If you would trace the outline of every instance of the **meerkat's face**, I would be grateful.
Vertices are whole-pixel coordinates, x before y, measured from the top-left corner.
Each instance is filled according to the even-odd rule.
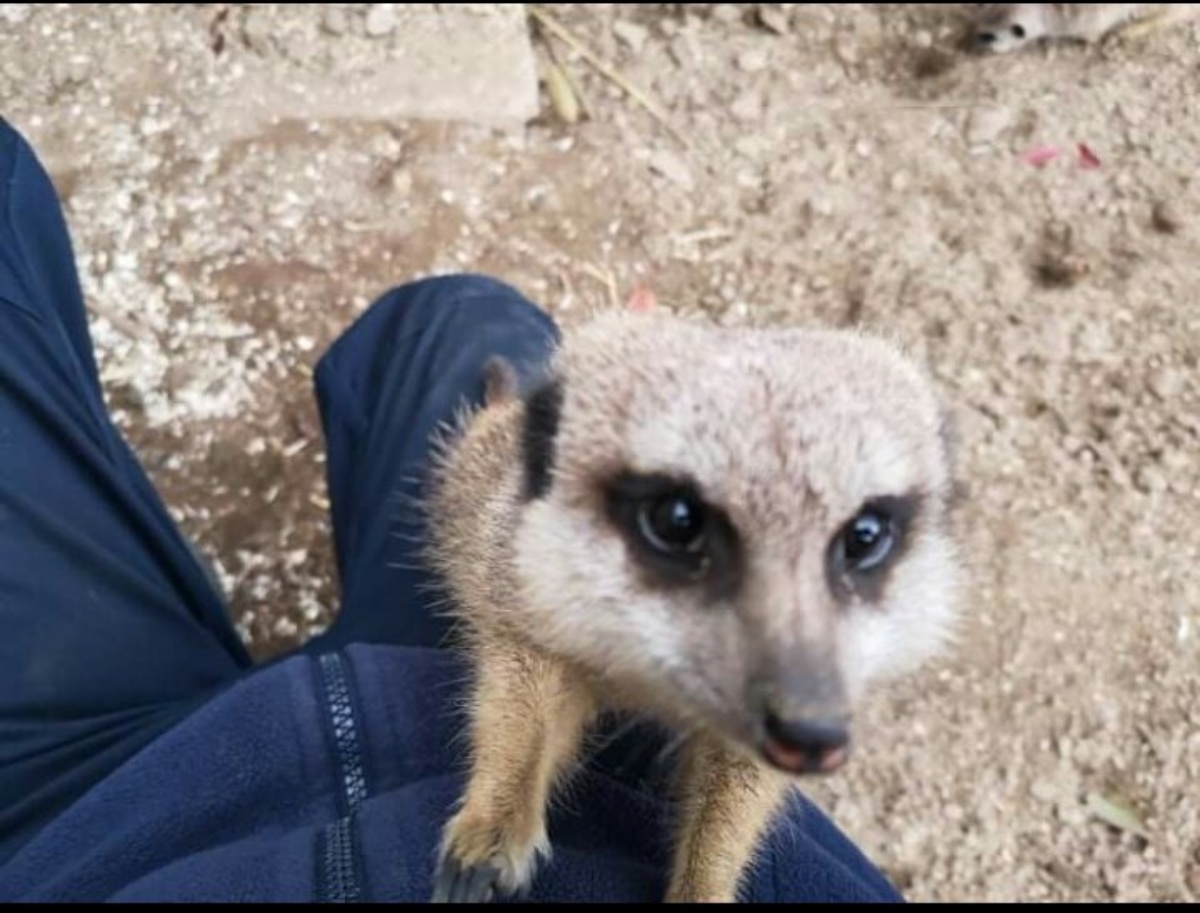
[[[514,540],[530,636],[681,724],[705,727],[790,773],[832,770],[845,760],[850,710],[868,682],[914,665],[940,647],[952,622],[955,564],[945,525],[949,483],[942,413],[924,377],[889,346],[853,334],[795,331],[726,331],[663,318],[616,316],[595,322],[565,343],[550,383],[527,404],[525,445],[527,498]]]
[[[1044,4],[984,4],[975,23],[974,32],[975,44],[979,50],[994,53],[1007,53],[1016,51],[1044,37],[1046,32],[1045,23]]]

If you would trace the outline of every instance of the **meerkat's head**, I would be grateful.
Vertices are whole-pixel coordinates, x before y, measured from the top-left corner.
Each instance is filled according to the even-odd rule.
[[[1047,33],[1047,17],[1049,4],[1021,3],[1017,4],[982,4],[974,26],[974,43],[979,50],[994,53],[1006,53],[1018,50],[1045,37]]]
[[[856,334],[792,330],[724,330],[664,317],[613,315],[594,322],[568,338],[553,365],[548,383],[528,400],[525,415],[525,499],[514,534],[516,559],[530,637],[685,725],[704,727],[791,773],[831,770],[845,760],[850,710],[868,682],[910,667],[938,649],[952,621],[956,566],[945,523],[950,480],[941,408],[924,376],[891,346]]]

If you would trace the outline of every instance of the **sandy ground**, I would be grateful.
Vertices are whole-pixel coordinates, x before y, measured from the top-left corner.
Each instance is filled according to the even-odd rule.
[[[670,306],[730,323],[861,324],[899,336],[927,359],[961,417],[963,476],[969,487],[961,534],[973,570],[968,621],[955,656],[871,704],[853,769],[815,794],[914,899],[1200,899],[1200,219],[1200,52],[1189,27],[1133,43],[1039,49],[1014,58],[978,59],[955,50],[963,8],[875,4],[795,7],[563,4],[553,12],[662,101],[689,148],[567,53],[593,118],[569,128],[546,116],[522,130],[414,122],[283,121],[235,135],[222,131],[238,60],[337,77],[330,35],[355,35],[355,54],[371,56],[363,9],[284,8],[268,15],[241,7],[10,5],[0,8],[0,110],[38,143],[64,196],[77,243],[108,395],[117,416],[185,527],[219,563],[240,625],[259,653],[274,653],[327,624],[336,605],[310,369],[323,348],[382,289],[418,275],[469,268],[506,277],[569,322],[646,282]],[[1088,810],[1096,795],[1129,805],[1145,834],[1115,831]],[[1048,143],[1065,155],[1038,169],[1023,154]],[[1086,143],[1101,167],[1082,168],[1075,144]]]

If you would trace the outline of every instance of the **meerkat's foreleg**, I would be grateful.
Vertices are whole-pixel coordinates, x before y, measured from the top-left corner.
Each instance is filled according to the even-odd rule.
[[[578,754],[585,728],[595,716],[593,698],[568,670],[550,657],[518,645],[489,644],[478,656],[471,734],[471,768],[464,803],[446,827],[434,902],[477,902],[489,900],[497,890],[507,894],[519,893],[531,884],[539,858],[549,853],[545,821],[547,805],[556,782]]]
[[[681,780],[681,818],[677,824],[676,845],[672,875],[667,900],[671,903],[735,903],[739,882],[789,789],[789,782],[781,775],[732,752],[709,737],[699,736],[690,744],[684,755]]]

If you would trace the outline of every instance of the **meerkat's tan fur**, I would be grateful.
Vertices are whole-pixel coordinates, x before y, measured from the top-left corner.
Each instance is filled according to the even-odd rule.
[[[555,789],[577,759],[586,732],[602,711],[622,710],[654,716],[687,736],[678,772],[682,806],[668,900],[735,900],[740,880],[792,780],[763,762],[756,745],[755,689],[766,688],[798,714],[814,708],[823,698],[795,684],[810,659],[843,682],[852,703],[870,681],[911,668],[943,645],[953,621],[956,563],[944,525],[951,478],[942,430],[944,414],[924,375],[889,345],[857,334],[798,330],[724,330],[659,316],[618,314],[603,317],[568,335],[548,371],[562,386],[548,492],[532,499],[525,490],[523,432],[527,408],[499,371],[488,379],[488,403],[447,447],[431,504],[432,555],[473,660],[470,777],[462,806],[445,830],[443,856],[463,868],[491,866],[505,892],[527,888],[547,847],[545,815]],[[692,590],[648,586],[627,543],[606,518],[603,486],[614,474],[628,471],[686,476],[726,512],[745,542],[745,579],[735,598],[703,605]],[[919,493],[922,511],[876,605],[856,597],[841,606],[831,597],[825,564],[831,538],[868,498],[907,492]]]
[[[981,44],[998,53],[1013,51],[1040,40],[1073,40],[1092,43],[1115,33],[1131,36],[1195,19],[1200,9],[1199,4],[1082,4],[1021,3],[1017,4],[982,4],[976,23],[976,34]]]

